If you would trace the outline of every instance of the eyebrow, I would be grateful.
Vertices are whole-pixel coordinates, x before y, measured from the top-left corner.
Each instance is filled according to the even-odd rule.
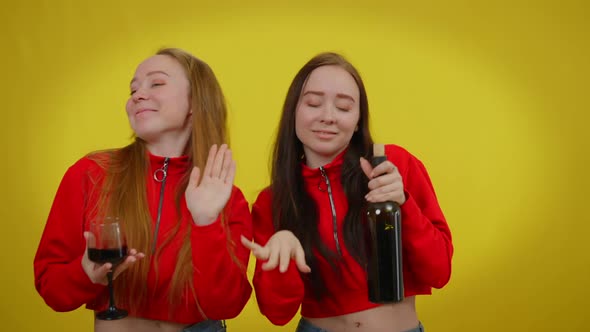
[[[150,76],[156,74],[163,74],[167,76],[171,76],[165,72],[160,70],[155,70],[157,71],[151,71],[146,74],[146,76]],[[135,77],[131,80],[130,84],[131,84],[138,79]]]
[[[353,102],[355,102],[355,99],[351,96],[346,94],[340,93],[336,94],[337,99],[338,98],[348,99],[352,101]],[[309,90],[304,93],[303,96],[310,94],[320,96],[324,96],[325,94],[324,92]]]

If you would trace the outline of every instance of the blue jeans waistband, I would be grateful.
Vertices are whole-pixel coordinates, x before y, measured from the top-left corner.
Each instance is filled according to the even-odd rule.
[[[296,332],[330,332],[328,331],[320,328],[314,325],[305,319],[301,318],[297,327]],[[419,321],[419,325],[415,328],[405,331],[403,332],[423,332],[425,331],[423,326]]]
[[[183,329],[182,332],[225,332],[226,328],[225,321],[215,320],[207,320],[188,326]]]

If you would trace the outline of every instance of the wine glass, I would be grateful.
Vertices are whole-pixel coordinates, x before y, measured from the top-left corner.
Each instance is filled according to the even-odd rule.
[[[110,296],[109,301],[109,308],[96,314],[96,319],[107,320],[114,320],[121,319],[127,316],[127,311],[115,307],[114,299],[113,280],[113,272],[118,265],[123,262],[127,255],[127,249],[126,240],[121,227],[119,219],[114,217],[107,217],[91,221],[89,225],[88,256],[90,260],[98,264],[112,263],[112,267],[107,276]]]

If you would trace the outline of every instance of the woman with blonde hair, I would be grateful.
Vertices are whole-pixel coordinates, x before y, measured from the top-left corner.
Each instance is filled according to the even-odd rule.
[[[67,170],[56,194],[34,262],[36,288],[47,304],[56,311],[71,311],[83,305],[98,312],[107,308],[109,300],[107,277],[111,270],[117,307],[129,311],[126,318],[115,320],[95,319],[94,327],[96,332],[111,331],[225,331],[224,320],[237,317],[250,297],[251,287],[245,274],[250,252],[239,243],[240,235],[251,237],[251,218],[247,202],[239,189],[233,185],[236,164],[227,145],[226,108],[224,96],[214,73],[206,63],[180,49],[163,49],[139,64],[130,84],[130,95],[126,107],[127,115],[135,137],[134,142],[122,148],[91,153],[78,161]],[[113,263],[97,264],[89,259],[87,245],[91,241],[88,225],[94,220],[107,217],[119,219],[129,248],[127,257],[112,272]]]

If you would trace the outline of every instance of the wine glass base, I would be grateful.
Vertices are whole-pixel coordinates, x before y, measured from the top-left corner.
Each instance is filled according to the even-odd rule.
[[[127,317],[128,313],[127,311],[120,309],[114,308],[110,308],[106,310],[96,314],[96,318],[100,320],[116,320],[121,319]]]

